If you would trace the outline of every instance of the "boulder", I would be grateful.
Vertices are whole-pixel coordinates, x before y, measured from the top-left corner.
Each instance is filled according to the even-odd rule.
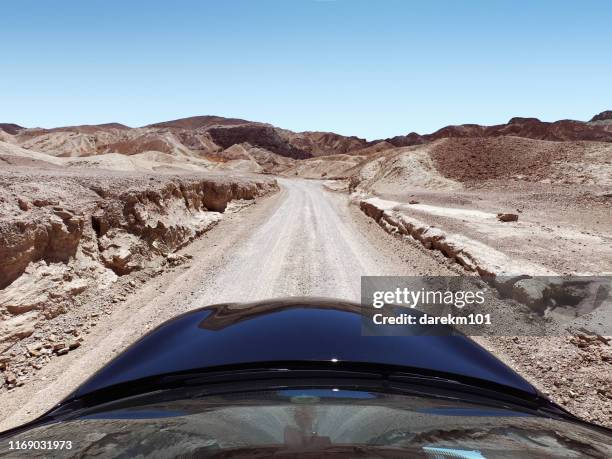
[[[543,314],[545,310],[546,292],[549,288],[549,284],[543,280],[535,278],[531,278],[527,279],[522,279],[516,282],[512,287],[512,298],[521,303],[527,306],[531,309],[539,313]]]
[[[69,271],[67,265],[60,263],[56,263],[48,265],[43,262],[38,262],[28,267],[28,272],[19,278],[4,290],[0,290],[0,307],[4,307],[10,314],[22,314],[37,309],[47,309],[53,303],[57,303],[70,298],[84,291],[90,285],[87,280],[80,278],[69,279]]]
[[[141,269],[142,265],[138,259],[138,254],[142,241],[135,235],[120,229],[111,229],[107,234],[100,238],[99,243],[101,260],[104,266],[121,275],[127,274],[135,270]]]
[[[17,379],[14,373],[10,372],[6,372],[5,375],[5,381],[7,385],[13,385],[17,383]]]
[[[36,324],[38,319],[38,315],[36,311],[32,311],[27,313],[1,321],[0,324],[0,352],[2,352],[9,347],[12,342],[22,339],[31,335],[34,333]]]
[[[496,218],[500,221],[505,222],[511,222],[518,221],[518,214],[508,213],[498,213]]]

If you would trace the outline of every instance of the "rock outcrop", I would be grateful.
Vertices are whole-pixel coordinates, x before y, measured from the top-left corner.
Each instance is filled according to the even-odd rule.
[[[475,124],[467,124],[446,126],[430,134],[421,135],[413,132],[407,135],[385,139],[385,141],[397,147],[417,145],[445,138],[473,138],[513,136],[538,140],[561,141],[589,141],[612,142],[612,131],[606,126],[593,123],[595,121],[608,120],[610,111],[605,111],[596,116],[589,122],[570,120],[561,120],[553,122],[545,122],[535,118],[514,117],[505,124],[486,126]]]
[[[47,172],[43,174],[13,173],[0,175],[0,257],[3,261],[0,268],[0,341],[14,340],[27,335],[40,319],[54,317],[70,309],[78,294],[92,288],[104,288],[112,284],[119,276],[145,268],[154,258],[171,254],[216,224],[232,200],[251,200],[276,190],[276,180],[222,175],[164,176],[157,175],[109,176],[79,172],[71,175],[57,175]]]
[[[591,122],[602,121],[612,121],[612,110],[606,110],[596,115],[590,120]]]
[[[19,131],[24,129],[25,128],[21,126],[13,123],[0,123],[0,130],[12,135],[17,134]]]

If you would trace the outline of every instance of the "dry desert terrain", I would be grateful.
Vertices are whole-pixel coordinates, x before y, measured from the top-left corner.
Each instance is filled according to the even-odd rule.
[[[550,336],[535,336],[509,328],[475,338],[562,406],[585,419],[612,427],[612,306],[609,301],[593,311],[549,302],[552,286],[538,284],[528,276],[612,276],[612,112],[604,112],[587,121],[542,122],[533,118],[514,118],[501,126],[453,125],[428,135],[410,134],[374,141],[322,132],[293,132],[267,124],[210,116],[195,117],[133,128],[116,123],[46,129],[0,123],[0,408],[0,431],[41,415],[132,342],[163,321],[194,308],[227,301],[248,301],[285,296],[324,296],[359,301],[361,275],[413,276],[462,275],[486,279],[513,278],[503,286],[526,297],[522,304],[495,298],[511,319],[524,317],[539,324],[563,318],[566,325]]]

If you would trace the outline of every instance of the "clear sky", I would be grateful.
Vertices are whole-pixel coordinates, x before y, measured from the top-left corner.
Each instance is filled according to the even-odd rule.
[[[194,115],[212,114],[267,122],[293,130],[326,130],[373,139],[414,132],[429,133],[445,125],[472,122],[483,124],[505,123],[511,116],[535,116],[548,121],[564,118],[588,119],[595,113],[612,108],[612,0],[501,1],[305,0],[129,1],[93,0],[60,1],[0,1],[0,121],[43,127],[116,121],[133,126]]]

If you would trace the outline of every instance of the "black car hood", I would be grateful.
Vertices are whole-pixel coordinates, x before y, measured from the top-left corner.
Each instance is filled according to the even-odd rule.
[[[245,364],[280,362],[303,362],[352,363],[397,366],[412,372],[422,371],[463,376],[502,385],[528,394],[537,395],[537,391],[525,380],[469,338],[459,334],[451,336],[432,336],[427,334],[431,327],[420,331],[415,327],[415,336],[362,336],[362,312],[359,304],[329,299],[293,298],[255,303],[221,304],[192,311],[164,323],[131,346],[76,390],[68,399],[80,398],[90,393],[119,384],[165,374],[171,374]]]

